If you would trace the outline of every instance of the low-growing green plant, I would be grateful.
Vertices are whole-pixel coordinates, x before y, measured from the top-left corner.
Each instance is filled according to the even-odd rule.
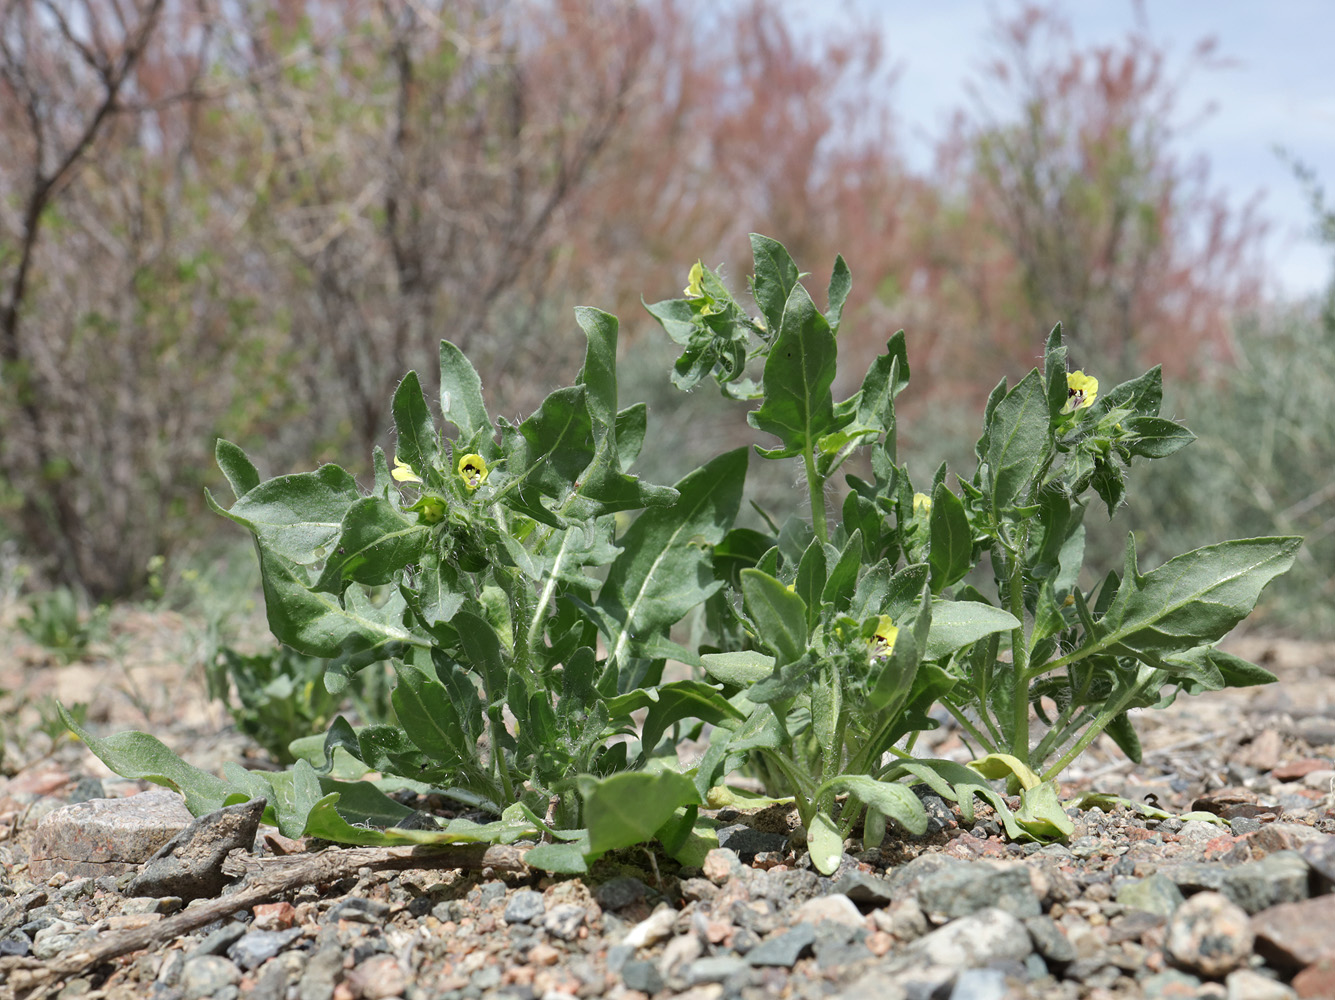
[[[28,599],[28,612],[18,619],[19,628],[31,640],[41,646],[63,663],[71,663],[85,656],[91,644],[106,637],[109,611],[106,606],[100,605],[88,612],[71,588],[59,586],[31,595]]]
[[[968,819],[976,795],[992,802],[1012,836],[1058,837],[1070,830],[1053,779],[1101,731],[1135,756],[1139,753],[1127,711],[1189,692],[1271,679],[1212,645],[1249,612],[1264,585],[1292,562],[1298,538],[1247,539],[1199,549],[1142,574],[1131,542],[1122,568],[1089,586],[1082,576],[1084,513],[1093,496],[1115,512],[1131,460],[1164,458],[1193,439],[1185,428],[1159,416],[1159,370],[1102,393],[1095,377],[1068,371],[1059,329],[1049,337],[1042,368],[989,397],[973,475],[951,480],[944,465],[920,493],[896,455],[895,401],[910,379],[904,335],[895,334],[851,398],[833,400],[838,330],[852,278],[838,258],[823,312],[815,306],[790,255],[778,242],[754,235],[753,317],[712,271],[696,263],[683,296],[647,307],[683,350],[671,378],[687,391],[712,376],[729,398],[760,401],[748,421],[778,442],[755,450],[765,459],[799,464],[810,509],[764,531],[736,526],[748,452],[724,452],[668,489],[629,475],[646,431],[645,407],[617,403],[615,318],[592,309],[577,311],[589,344],[581,374],[519,425],[488,416],[475,370],[452,343],[441,343],[440,412],[455,436],[441,438],[415,373],[402,381],[392,403],[398,438],[393,468],[377,448],[369,493],[339,466],[263,481],[238,447],[220,441],[216,454],[236,499],[220,511],[255,535],[272,632],[296,651],[326,659],[325,686],[338,694],[366,664],[392,662],[396,723],[359,726],[335,718],[321,745],[282,774],[255,775],[229,764],[221,780],[190,767],[145,733],[85,740],[113,768],[180,787],[194,811],[264,793],[283,832],[358,843],[543,838],[530,863],[575,872],[604,851],[657,836],[672,853],[689,849],[699,805],[728,797],[720,783],[743,763],[758,765],[774,791],[795,796],[816,868],[829,873],[857,822],[874,842],[890,820],[921,833],[928,817],[910,784],[923,783],[957,802]],[[458,819],[435,831],[393,829],[407,811],[360,778],[370,773],[448,792],[498,817],[485,825]],[[937,703],[956,718],[979,757],[973,766],[913,758],[910,745]],[[837,522],[826,509],[827,488],[857,450],[869,449],[872,480],[851,476]],[[683,772],[676,760],[677,735],[713,726],[703,759]],[[709,638],[695,649],[673,642],[671,628],[698,607]],[[698,667],[706,678],[663,682],[667,659]],[[1016,813],[990,780],[1004,776],[1024,792]]]
[[[297,739],[325,731],[347,698],[329,693],[323,681],[327,661],[281,646],[248,655],[224,644],[204,666],[208,696],[225,704],[238,729],[256,741],[279,763],[292,764],[297,759],[289,745]],[[365,670],[361,682],[347,691],[362,722],[387,722],[393,719],[388,678],[383,669]]]

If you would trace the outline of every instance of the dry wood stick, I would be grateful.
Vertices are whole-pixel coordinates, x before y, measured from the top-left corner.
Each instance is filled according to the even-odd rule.
[[[49,995],[66,979],[136,950],[159,946],[229,914],[246,909],[306,885],[333,882],[357,873],[360,869],[399,870],[416,868],[493,869],[515,872],[527,872],[522,850],[511,845],[466,845],[335,849],[312,855],[293,855],[262,859],[229,860],[229,865],[253,874],[255,881],[231,894],[193,904],[179,914],[149,926],[104,934],[93,944],[46,961],[15,957],[0,958],[0,982],[7,982],[15,995],[34,1000]]]

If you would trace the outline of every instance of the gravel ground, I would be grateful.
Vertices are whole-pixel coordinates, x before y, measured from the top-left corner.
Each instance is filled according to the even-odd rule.
[[[967,829],[949,803],[926,796],[934,827],[921,839],[889,838],[876,848],[849,841],[841,869],[831,879],[817,875],[790,835],[794,820],[782,810],[719,814],[722,847],[693,870],[641,848],[606,857],[586,879],[555,878],[523,868],[520,851],[470,856],[459,869],[447,859],[314,849],[262,827],[223,868],[241,876],[193,901],[167,884],[146,895],[134,875],[42,863],[41,821],[54,824],[71,803],[135,797],[115,805],[145,815],[162,795],[138,796],[150,786],[113,777],[79,745],[39,732],[43,696],[90,701],[89,722],[98,732],[147,728],[202,768],[255,754],[195,684],[179,679],[194,632],[181,618],[126,612],[112,623],[117,642],[99,661],[56,668],[3,631],[11,656],[0,670],[6,748],[0,805],[0,996],[356,1000],[360,998],[691,998],[857,997],[971,1000],[1023,998],[1208,997],[1235,1000],[1335,996],[1335,814],[1332,810],[1335,646],[1254,638],[1231,648],[1278,673],[1281,684],[1190,699],[1140,719],[1146,760],[1135,767],[1102,740],[1064,778],[1064,795],[1092,789],[1168,810],[1174,818],[1150,819],[1134,809],[1071,811],[1077,828],[1067,844],[1009,844],[985,807]],[[79,955],[135,932],[148,941],[125,954],[73,970]],[[959,757],[963,750],[953,732],[932,733],[931,753]],[[1214,814],[1214,822],[1175,818],[1191,811]]]

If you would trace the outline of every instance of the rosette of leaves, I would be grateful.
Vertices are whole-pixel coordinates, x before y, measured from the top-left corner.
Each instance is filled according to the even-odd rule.
[[[744,448],[722,454],[671,487],[648,484],[628,472],[647,431],[645,405],[617,406],[616,318],[591,308],[576,313],[589,345],[576,383],[552,392],[533,415],[517,425],[488,415],[477,372],[454,344],[441,342],[439,413],[455,432],[451,440],[440,435],[416,373],[408,373],[393,396],[398,477],[378,448],[369,491],[338,465],[263,481],[240,448],[220,440],[216,456],[236,498],[226,509],[209,497],[214,509],[252,532],[259,556],[269,624],[277,639],[304,655],[326,659],[324,686],[340,694],[368,664],[389,660],[398,678],[391,698],[395,723],[354,727],[341,717],[290,771],[264,775],[229,766],[220,780],[192,768],[144,733],[85,740],[114,769],[178,787],[195,813],[257,794],[270,799],[266,818],[287,833],[353,843],[509,840],[544,833],[551,842],[530,853],[533,864],[576,871],[602,851],[651,838],[675,813],[699,802],[694,784],[675,769],[674,732],[684,720],[719,723],[742,715],[713,684],[697,680],[661,682],[666,657],[699,662],[667,637],[670,626],[722,586],[713,569],[713,549],[731,528],[740,503],[747,462]],[[493,817],[489,822],[409,823],[408,811],[382,793],[387,786],[441,790]],[[644,509],[620,534],[616,514]]]
[[[1122,499],[1125,467],[1135,458],[1163,458],[1192,440],[1190,431],[1158,415],[1161,376],[1157,369],[1098,398],[1083,375],[1074,407],[1058,328],[1049,339],[1044,364],[1011,389],[1001,384],[987,402],[977,472],[952,492],[942,465],[928,493],[916,494],[906,468],[897,462],[894,400],[910,379],[904,336],[894,336],[852,397],[836,403],[831,393],[837,362],[836,335],[851,281],[841,258],[835,263],[825,312],[816,309],[784,247],[754,235],[752,292],[762,315],[753,321],[711,271],[693,272],[686,298],[651,305],[650,311],[685,349],[676,372],[685,388],[712,374],[729,397],[762,400],[748,420],[779,443],[755,449],[766,460],[800,460],[811,498],[811,521],[794,517],[770,536],[744,528],[730,532],[715,551],[729,585],[707,603],[717,646],[701,659],[708,676],[722,683],[744,720],[718,724],[694,778],[702,797],[744,762],[765,776],[770,791],[795,796],[816,868],[827,873],[838,865],[844,839],[862,822],[865,842],[879,842],[888,818],[915,834],[926,826],[926,815],[907,783],[922,783],[959,804],[967,821],[975,796],[989,801],[1013,837],[1061,837],[1072,829],[1058,799],[1054,777],[1100,732],[1107,731],[1133,756],[1139,755],[1127,710],[1171,701],[1175,693],[1262,682],[1271,676],[1212,645],[1250,611],[1265,584],[1291,564],[1298,538],[1248,539],[1202,549],[1141,575],[1129,543],[1126,567],[1087,593],[1079,588],[1086,495],[1093,492],[1112,514]],[[914,734],[937,725],[926,713],[937,702],[957,718],[978,757],[973,766],[910,757]],[[825,488],[851,452],[870,447],[873,482],[849,476],[841,523],[830,525],[825,510]],[[984,554],[997,577],[991,598],[971,582]],[[988,781],[1001,776],[1023,794],[1016,812]],[[764,362],[759,384],[747,381],[740,358]],[[1030,735],[1032,705],[1045,732],[1035,744]],[[888,621],[895,628],[893,643],[877,643]]]

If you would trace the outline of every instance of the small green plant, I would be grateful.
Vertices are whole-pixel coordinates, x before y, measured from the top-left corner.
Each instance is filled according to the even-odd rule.
[[[296,739],[325,731],[346,699],[329,693],[323,682],[327,661],[295,652],[285,645],[247,656],[231,647],[223,645],[205,667],[208,696],[224,703],[240,731],[254,739],[279,763],[294,764],[296,757],[288,745]],[[393,719],[388,680],[383,670],[366,670],[362,684],[348,690],[362,722],[385,722]]]
[[[1100,395],[1097,378],[1068,370],[1059,327],[1048,338],[1043,364],[1011,388],[1001,382],[986,402],[976,470],[953,491],[944,465],[921,493],[896,455],[894,401],[910,379],[903,333],[892,338],[854,396],[835,402],[836,336],[850,278],[841,258],[835,263],[824,313],[816,308],[783,246],[756,235],[753,294],[762,314],[752,319],[715,274],[697,264],[684,297],[648,307],[683,349],[673,377],[684,390],[713,375],[727,396],[762,401],[747,417],[754,427],[778,439],[777,447],[756,447],[763,459],[798,461],[810,495],[811,520],[794,517],[769,537],[735,530],[722,543],[731,571],[728,587],[710,600],[726,651],[702,656],[705,671],[747,702],[745,722],[719,727],[695,777],[703,796],[747,754],[763,758],[767,773],[796,798],[817,868],[830,872],[862,810],[836,807],[840,795],[867,806],[872,840],[887,816],[914,830],[926,819],[901,777],[926,782],[967,809],[973,794],[992,800],[1013,835],[1055,835],[1070,830],[1052,781],[1099,733],[1108,732],[1133,759],[1140,752],[1127,710],[1171,701],[1177,690],[1199,691],[1272,679],[1268,673],[1212,646],[1250,611],[1266,583],[1291,565],[1301,539],[1260,537],[1201,548],[1142,574],[1129,538],[1122,570],[1082,587],[1084,519],[1092,494],[1112,516],[1123,499],[1125,469],[1133,460],[1165,458],[1194,439],[1185,427],[1159,416],[1161,377],[1158,368]],[[913,760],[899,743],[933,724],[925,713],[938,702],[956,718],[979,759],[971,771],[950,762]],[[830,525],[824,503],[831,479],[855,449],[870,447],[873,481],[850,476],[841,524]],[[1009,777],[1025,793],[1018,818],[980,777]],[[759,383],[745,377],[751,359],[764,366]]]
[[[920,492],[897,459],[895,401],[910,379],[905,337],[895,334],[851,398],[833,400],[838,331],[852,278],[838,258],[823,311],[815,306],[785,248],[754,235],[753,317],[712,271],[696,263],[683,296],[647,307],[683,350],[671,378],[687,391],[712,376],[730,399],[760,401],[748,421],[776,442],[756,449],[764,460],[797,463],[807,487],[809,512],[763,530],[736,526],[748,452],[728,451],[666,488],[628,474],[646,433],[645,406],[618,407],[615,318],[590,308],[577,311],[589,344],[582,372],[519,425],[488,416],[475,370],[453,344],[440,345],[440,412],[455,434],[441,438],[417,376],[409,372],[393,398],[397,440],[393,467],[377,448],[369,492],[339,466],[263,481],[238,447],[219,441],[217,457],[236,497],[223,513],[255,536],[272,632],[295,651],[325,660],[324,685],[340,695],[363,667],[388,660],[395,670],[394,721],[356,727],[336,717],[320,746],[279,774],[254,774],[229,764],[221,780],[190,767],[145,733],[85,740],[112,768],[178,786],[195,812],[263,793],[280,828],[353,844],[545,837],[530,863],[575,872],[606,850],[658,837],[671,853],[689,849],[700,804],[719,801],[727,775],[747,763],[796,800],[816,868],[831,872],[857,823],[876,842],[890,820],[919,833],[928,819],[910,785],[921,782],[957,802],[967,820],[977,796],[992,803],[1012,836],[1060,837],[1069,831],[1054,779],[1101,731],[1139,755],[1127,711],[1189,692],[1269,680],[1267,673],[1212,646],[1250,611],[1265,584],[1292,563],[1299,538],[1252,538],[1194,550],[1144,574],[1129,541],[1122,571],[1085,579],[1083,518],[1094,497],[1115,513],[1131,461],[1166,457],[1193,439],[1185,428],[1159,416],[1159,370],[1103,393],[1094,375],[1068,371],[1059,328],[1048,338],[1043,368],[990,394],[972,476],[952,479],[944,465]],[[457,819],[436,831],[395,829],[407,811],[358,776],[372,773],[446,791],[498,817],[485,825]],[[957,718],[978,757],[973,765],[914,759],[909,750],[937,703]],[[827,492],[850,456],[868,449],[872,479],[849,475],[838,521],[826,509]],[[677,736],[714,726],[703,760],[685,772],[676,763]],[[670,629],[697,608],[710,637],[695,649],[674,642]],[[668,658],[699,668],[699,679],[663,682]],[[1015,813],[990,780],[1007,777],[1023,796]]]
[[[109,612],[106,606],[101,605],[87,613],[74,591],[67,587],[57,587],[31,595],[28,599],[28,612],[17,620],[23,633],[62,663],[72,663],[84,657],[93,643],[106,637]]]

